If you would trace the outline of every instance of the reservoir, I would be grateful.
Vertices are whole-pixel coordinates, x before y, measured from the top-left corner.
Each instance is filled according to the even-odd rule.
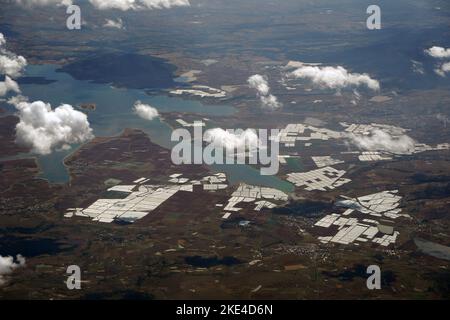
[[[211,115],[231,115],[237,111],[234,107],[226,104],[210,105],[194,100],[168,96],[161,94],[150,95],[143,89],[118,88],[109,84],[94,82],[86,80],[77,80],[67,73],[57,71],[57,66],[47,64],[45,65],[29,65],[26,69],[25,80],[21,85],[22,94],[28,97],[30,101],[42,100],[51,104],[53,109],[64,103],[77,106],[83,103],[95,103],[97,110],[88,112],[88,118],[95,136],[112,136],[120,134],[126,128],[135,128],[144,131],[152,141],[166,148],[170,148],[173,144],[170,140],[172,129],[164,122],[159,119],[151,121],[141,119],[131,111],[135,101],[139,100],[156,108],[161,112],[191,112],[206,116]],[[276,188],[286,192],[293,191],[293,185],[274,176],[261,176],[258,170],[246,165],[214,165],[211,170],[225,172],[230,182],[234,184],[241,182]],[[63,162],[64,158],[78,148],[75,144],[70,151],[56,151],[49,155],[37,156],[39,166],[42,172],[41,177],[53,183],[65,183],[69,181],[69,176]],[[30,155],[22,154],[17,158],[22,158]]]

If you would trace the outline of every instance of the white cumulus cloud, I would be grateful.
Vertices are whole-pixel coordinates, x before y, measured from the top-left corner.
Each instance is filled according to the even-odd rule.
[[[30,103],[26,97],[19,95],[9,98],[8,103],[14,105],[18,112],[19,122],[16,126],[16,142],[31,148],[34,153],[41,154],[50,154],[54,149],[67,148],[72,144],[85,142],[93,137],[92,132],[86,115],[79,111],[74,110],[72,106],[64,104],[53,110],[50,105],[41,101],[37,101]],[[27,64],[26,59],[0,47],[0,75],[5,75],[5,80],[0,83],[0,96],[4,96],[10,91],[20,93],[20,89],[16,81],[10,78],[20,77]],[[0,39],[2,45],[6,44],[2,33]]]
[[[51,5],[64,6],[68,6],[72,4],[72,0],[16,0],[14,1],[20,5],[29,7],[32,6],[42,6]]]
[[[13,78],[16,78],[20,76],[24,68],[26,67],[27,63],[26,59],[22,56],[19,56],[9,51],[2,47],[2,46],[6,44],[6,40],[3,34],[0,32],[0,75],[7,75]]]
[[[67,149],[71,144],[82,143],[94,137],[86,115],[80,111],[74,110],[72,106],[64,104],[52,110],[51,105],[40,101],[36,101],[31,103],[18,100],[16,106],[20,120],[16,127],[16,142],[29,147],[37,154],[49,154],[55,149]]]
[[[425,53],[434,58],[439,59],[446,59],[450,58],[450,48],[445,48],[437,46],[434,46],[424,51],[426,52]],[[442,77],[446,77],[446,73],[450,72],[450,62],[446,62],[437,66],[434,70],[435,73]]]
[[[9,256],[4,257],[0,255],[0,285],[3,285],[6,281],[5,275],[6,276],[10,274],[16,269],[25,266],[25,259],[22,255],[17,255],[15,261],[13,257]]]
[[[26,59],[22,56],[18,56],[14,54],[6,52],[1,52],[0,55],[0,74],[3,74],[8,75],[14,78],[20,77],[24,68],[26,67],[27,63]]]
[[[350,134],[346,137],[361,150],[370,151],[383,151],[392,153],[397,154],[408,154],[414,150],[415,146],[415,141],[410,137],[406,135],[394,136],[380,129],[374,129],[370,135],[362,135]]]
[[[266,96],[261,96],[260,98],[262,105],[272,110],[278,109],[282,107],[282,104],[279,102],[277,97],[271,94],[270,94]]]
[[[152,9],[156,9],[169,8],[179,6],[190,6],[190,4],[189,0],[139,0],[140,3],[147,8]]]
[[[186,6],[190,6],[189,0],[88,0],[92,5],[98,9],[103,10],[112,9],[116,9],[124,11],[130,10],[161,9],[165,9],[173,7]]]
[[[104,27],[109,28],[124,29],[124,27],[123,22],[121,18],[116,19],[118,20],[106,19],[104,25]]]
[[[434,58],[442,59],[446,58],[450,58],[450,48],[445,49],[445,48],[437,46],[434,46],[430,48],[425,50],[425,53]]]
[[[159,116],[158,110],[155,108],[147,104],[143,104],[142,102],[138,101],[136,101],[133,108],[134,113],[138,115],[140,117],[146,120],[152,120],[157,117]]]
[[[380,89],[379,81],[371,78],[368,74],[352,73],[348,72],[343,66],[332,67],[328,66],[322,67],[305,65],[295,70],[288,74],[288,78],[303,79],[308,79],[315,85],[320,88],[333,89],[339,90],[350,87],[354,87],[365,86],[372,90],[376,91]]]
[[[446,73],[450,72],[450,62],[446,62],[434,70],[436,74],[441,75],[439,76],[445,77],[446,75]]]
[[[12,80],[9,76],[5,76],[5,80],[2,82],[0,82],[0,97],[4,96],[10,91],[17,92],[15,93],[20,93],[20,89],[19,86],[16,81]]]
[[[19,103],[24,102],[28,102],[28,97],[24,96],[19,94],[19,95],[14,96],[8,99],[7,103],[16,107],[17,107]]]
[[[257,91],[258,93],[259,94],[264,96],[269,94],[270,88],[267,81],[262,75],[256,74],[249,77],[248,82],[249,86]]]
[[[144,10],[161,9],[165,9],[173,7],[190,6],[189,0],[88,0],[96,9],[102,10],[115,9],[124,11],[131,10]],[[59,6],[68,6],[74,3],[77,3],[77,1],[67,0],[12,0],[21,5],[25,7],[38,6],[54,5]]]
[[[89,0],[89,1],[92,5],[98,9],[102,10],[113,9],[118,9],[124,11],[137,8],[136,0]]]
[[[247,81],[250,87],[256,90],[257,94],[260,99],[263,106],[273,110],[281,108],[282,104],[278,100],[276,96],[270,94],[270,87],[266,78],[258,74],[250,76]]]
[[[239,132],[232,132],[219,128],[213,128],[215,129],[210,129],[205,132],[204,137],[205,141],[212,144],[217,147],[221,147],[229,150],[242,149],[253,150],[258,148],[258,143],[259,139],[255,131],[256,130],[248,129],[244,131],[242,130]]]

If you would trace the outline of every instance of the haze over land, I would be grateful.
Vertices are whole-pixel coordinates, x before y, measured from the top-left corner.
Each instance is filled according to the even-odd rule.
[[[448,299],[449,264],[450,120],[450,7],[447,0],[378,1],[382,11],[381,30],[369,30],[366,25],[368,1],[170,0],[16,0],[2,3],[0,11],[0,265],[0,298],[51,299],[111,299],[131,297],[149,299],[355,299]],[[193,153],[210,145],[243,153],[246,164],[174,164],[172,151],[177,142],[170,139],[176,129],[189,133]],[[279,146],[276,175],[264,176],[259,173],[271,163],[250,163],[250,149],[269,152],[273,147],[261,147],[258,129],[279,130],[268,141]],[[64,283],[66,267],[75,264],[83,270],[83,290],[68,291]],[[382,290],[366,290],[367,266],[380,265],[382,272]],[[66,7],[72,3],[80,6],[82,15],[81,30],[68,30]],[[206,133],[198,146],[194,132]]]

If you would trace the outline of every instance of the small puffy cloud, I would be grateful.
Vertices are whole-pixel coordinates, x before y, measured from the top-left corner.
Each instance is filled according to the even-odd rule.
[[[264,106],[272,110],[278,109],[282,107],[282,104],[278,101],[277,97],[271,94],[267,95],[269,96],[261,96],[260,98],[263,106]]]
[[[6,276],[10,274],[15,270],[18,268],[25,266],[25,259],[22,255],[17,255],[15,260],[13,257],[9,256],[4,257],[0,255],[0,285],[3,285],[6,281],[5,275]]]
[[[368,74],[350,73],[345,68],[340,66],[334,67],[327,66],[323,67],[305,65],[289,73],[287,77],[297,79],[308,79],[315,85],[320,88],[333,89],[338,90],[351,87],[365,86],[372,90],[376,91],[380,89],[379,81],[371,78]]]
[[[133,108],[134,113],[136,114],[143,119],[148,120],[152,120],[155,118],[159,116],[158,110],[155,108],[147,104],[143,104],[142,102],[138,101],[136,101]]]
[[[20,77],[24,68],[26,67],[27,63],[26,59],[22,56],[18,56],[13,53],[9,52],[5,50],[0,50],[0,74],[7,75],[13,78]]]
[[[20,120],[16,127],[16,142],[31,148],[33,152],[44,155],[49,154],[55,149],[65,149],[69,148],[71,144],[82,143],[94,137],[86,115],[80,111],[74,110],[72,106],[64,104],[52,110],[51,105],[40,101],[36,101],[31,103],[18,100],[16,106]]]
[[[392,153],[397,154],[408,154],[414,151],[415,145],[415,141],[410,137],[406,135],[394,136],[380,129],[374,129],[370,135],[362,135],[348,134],[347,138],[361,150],[370,151],[383,151]]]
[[[446,58],[450,58],[450,48],[445,49],[445,48],[437,46],[434,46],[430,48],[425,50],[425,53],[434,58],[442,59]]]
[[[450,62],[449,62],[442,64],[442,65],[434,70],[436,74],[441,75],[439,76],[445,77],[446,75],[446,73],[450,72]]]
[[[186,6],[190,6],[189,0],[88,0],[96,9],[102,10],[115,9],[124,11],[131,10],[143,10],[162,9],[174,7]],[[53,5],[58,6],[68,6],[74,3],[72,0],[12,0],[21,5],[25,7]]]
[[[266,78],[258,74],[250,76],[247,81],[250,87],[256,90],[257,94],[260,99],[263,106],[268,108],[272,110],[281,108],[282,104],[278,100],[276,96],[270,94],[270,87]]]
[[[425,69],[424,71],[423,63],[420,62],[415,60],[411,60],[412,65],[412,69],[414,73],[421,74],[425,74]]]
[[[12,80],[9,76],[5,76],[5,80],[2,82],[0,82],[0,97],[4,96],[10,91],[17,92],[15,93],[20,93],[20,89],[19,86],[16,81]]]
[[[424,51],[426,52],[425,53],[434,58],[439,59],[443,59],[450,58],[450,48],[445,48],[437,46],[434,46]],[[442,77],[446,77],[446,73],[450,72],[450,62],[446,62],[438,66],[434,69],[435,73]]]
[[[260,95],[264,96],[269,94],[270,88],[266,79],[262,76],[258,74],[256,74],[252,76],[247,79],[249,86],[257,91],[259,95]]]
[[[16,0],[14,1],[20,5],[29,7],[32,6],[42,6],[51,5],[64,6],[68,6],[72,4],[72,0]]]
[[[237,132],[232,132],[219,128],[214,128],[206,131],[204,135],[204,140],[209,143],[212,143],[214,146],[224,148],[228,150],[242,149],[251,150],[258,148],[259,140],[255,130],[250,129],[244,130],[246,131],[241,130]]]
[[[131,10],[161,9],[182,6],[190,6],[189,0],[88,0],[95,8],[102,10],[112,9],[116,9],[124,11]]]
[[[8,99],[7,103],[16,107],[22,102],[28,102],[28,97],[24,96],[19,94],[19,95],[14,96]]]
[[[105,24],[103,26],[107,28],[124,29],[124,27],[123,22],[121,18],[116,19],[118,20],[107,19],[105,20]]]
[[[89,0],[90,3],[96,8],[101,10],[114,9],[118,9],[124,11],[126,11],[132,9],[136,9],[137,3],[136,5],[136,0]]]
[[[189,0],[141,0],[137,1],[139,2],[145,7],[149,9],[159,9],[175,7],[180,6],[178,7],[185,6],[190,6],[190,4]]]
[[[22,56],[18,56],[2,47],[6,44],[6,40],[3,34],[0,32],[0,75],[7,75],[11,77],[15,78],[20,76],[24,68],[26,67],[27,63],[26,59]]]

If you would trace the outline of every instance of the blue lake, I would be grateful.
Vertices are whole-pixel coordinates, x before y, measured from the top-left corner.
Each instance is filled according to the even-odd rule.
[[[132,112],[132,107],[137,100],[150,104],[162,112],[169,112],[173,111],[197,113],[205,116],[212,115],[231,115],[236,112],[235,108],[226,104],[210,105],[193,100],[185,100],[180,98],[163,95],[149,95],[144,90],[119,88],[109,85],[77,80],[73,78],[68,74],[61,72],[56,72],[56,65],[28,65],[25,77],[38,77],[54,81],[46,84],[28,83],[21,85],[22,93],[32,101],[39,100],[51,103],[53,108],[65,103],[76,106],[82,103],[96,103],[96,111],[88,111],[88,118],[95,136],[111,136],[120,134],[126,128],[134,128],[142,130],[149,135],[152,141],[169,149],[173,144],[170,140],[172,129],[165,123],[159,119],[149,121],[141,119]],[[259,170],[245,165],[216,165],[212,167],[213,171],[221,171],[226,173],[231,183],[245,182],[265,186],[273,187],[288,192],[293,191],[293,185],[274,176],[261,176]],[[54,183],[65,183],[69,181],[69,176],[63,161],[65,157],[75,150],[79,146],[72,146],[72,150],[55,152],[50,155],[42,156],[37,156],[39,165],[42,172],[40,176]],[[14,158],[22,158],[31,155],[20,155]]]

